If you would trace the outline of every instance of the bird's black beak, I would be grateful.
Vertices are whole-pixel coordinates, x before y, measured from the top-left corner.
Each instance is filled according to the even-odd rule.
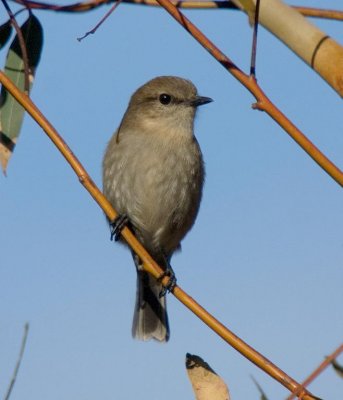
[[[214,100],[208,97],[198,96],[195,97],[195,98],[190,101],[190,104],[195,107],[196,107],[209,103],[213,101]]]

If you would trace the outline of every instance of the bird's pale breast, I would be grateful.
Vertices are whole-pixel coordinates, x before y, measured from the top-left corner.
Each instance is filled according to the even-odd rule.
[[[197,142],[194,137],[175,143],[166,143],[165,139],[161,141],[136,135],[132,138],[123,138],[117,143],[114,139],[110,144],[104,160],[106,174],[111,176],[105,179],[104,193],[118,212],[127,214],[135,229],[138,237],[149,250],[154,253],[162,250],[167,254],[171,254],[194,223],[200,204],[204,174],[202,156]]]

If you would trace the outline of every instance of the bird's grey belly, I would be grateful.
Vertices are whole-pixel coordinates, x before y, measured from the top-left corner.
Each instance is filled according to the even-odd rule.
[[[114,201],[110,200],[120,213],[126,213],[130,220],[138,237],[152,254],[162,250],[167,254],[172,253],[178,246],[180,242],[193,224],[199,207],[202,185],[202,162],[200,153],[193,150],[189,155],[183,149],[182,154],[167,152],[157,158],[152,151],[148,156],[141,152],[136,155],[125,168],[117,171],[115,188],[115,196],[110,196]]]

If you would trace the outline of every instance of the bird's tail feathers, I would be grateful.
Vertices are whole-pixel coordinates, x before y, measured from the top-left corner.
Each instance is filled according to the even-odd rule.
[[[169,326],[166,305],[166,296],[159,297],[162,287],[156,280],[147,273],[139,269],[137,265],[137,257],[135,257],[135,261],[137,268],[137,284],[136,301],[132,329],[132,334],[134,338],[145,341],[152,339],[162,342],[167,342],[169,338]]]

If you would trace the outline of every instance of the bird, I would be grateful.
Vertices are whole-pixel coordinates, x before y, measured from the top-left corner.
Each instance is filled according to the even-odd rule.
[[[159,76],[149,81],[135,91],[131,97],[126,111],[118,128],[111,138],[105,151],[102,167],[103,193],[120,216],[114,221],[109,221],[117,235],[126,223],[153,258],[167,274],[174,276],[170,263],[173,253],[179,249],[181,241],[192,227],[198,214],[202,195],[205,173],[204,163],[202,153],[194,133],[194,123],[197,107],[212,102],[211,98],[198,95],[195,85],[189,80],[174,76]],[[136,254],[132,253],[137,272],[137,286],[135,308],[132,326],[132,336],[143,341],[154,340],[167,343],[170,335],[165,293],[160,282],[143,270],[142,263]]]

